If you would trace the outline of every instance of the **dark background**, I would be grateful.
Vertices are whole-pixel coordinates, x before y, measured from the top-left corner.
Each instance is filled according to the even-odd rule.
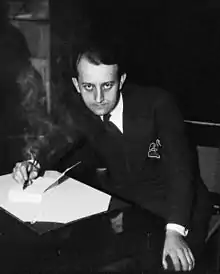
[[[174,93],[179,101],[183,111],[185,119],[220,122],[219,108],[220,104],[219,86],[220,56],[220,5],[218,1],[175,1],[146,1],[137,0],[133,1],[73,0],[65,0],[61,1],[50,1],[50,12],[52,36],[52,80],[57,81],[58,71],[64,71],[68,63],[69,41],[73,42],[76,46],[93,33],[103,39],[111,37],[117,41],[121,41],[124,45],[127,62],[127,70],[130,81],[146,85],[158,85]]]

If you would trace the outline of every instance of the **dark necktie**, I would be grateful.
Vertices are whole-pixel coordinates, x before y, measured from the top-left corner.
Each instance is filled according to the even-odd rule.
[[[103,117],[103,121],[105,125],[106,124],[110,122],[109,120],[111,116],[111,115],[109,112],[107,115],[106,113]]]
[[[122,134],[120,130],[118,128],[114,123],[110,121],[111,114],[109,112],[107,115],[106,113],[103,117],[103,122],[106,129],[108,131],[114,134],[118,134],[118,133]]]

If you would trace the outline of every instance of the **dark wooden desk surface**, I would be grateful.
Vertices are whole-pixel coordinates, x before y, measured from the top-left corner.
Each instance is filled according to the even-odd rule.
[[[90,271],[108,263],[122,258],[131,256],[142,253],[143,249],[147,252],[153,253],[161,250],[160,241],[164,236],[163,233],[158,233],[153,246],[151,243],[148,236],[155,232],[155,228],[146,216],[146,212],[138,208],[133,207],[124,208],[124,231],[118,235],[112,230],[110,219],[115,216],[119,212],[113,211],[96,215],[66,225],[52,230],[43,234],[39,234],[29,227],[29,224],[24,224],[6,213],[4,210],[0,210],[0,233],[1,231],[0,242],[1,246],[0,253],[2,259],[1,268],[2,273],[49,273],[45,271],[61,269],[75,271]],[[41,227],[41,231],[46,227],[50,227],[55,228],[55,224],[39,223],[32,228],[36,229],[36,226]],[[155,260],[151,259],[148,263],[155,264]]]

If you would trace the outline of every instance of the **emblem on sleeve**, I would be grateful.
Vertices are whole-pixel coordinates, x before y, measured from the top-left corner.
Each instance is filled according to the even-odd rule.
[[[153,158],[160,159],[161,157],[159,153],[159,148],[161,147],[161,143],[159,139],[157,139],[156,142],[152,142],[149,147],[148,156],[149,158]]]

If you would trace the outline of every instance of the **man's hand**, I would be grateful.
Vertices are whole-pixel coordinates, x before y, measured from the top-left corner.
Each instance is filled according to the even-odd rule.
[[[195,264],[195,260],[192,253],[190,249],[186,243],[183,238],[179,233],[175,231],[167,230],[166,235],[163,252],[162,261],[164,269],[168,269],[168,264],[166,260],[166,256],[169,255],[173,263],[173,264],[175,271],[189,271],[193,269]]]
[[[15,180],[17,182],[21,184],[24,184],[25,181],[29,179],[32,180],[36,178],[37,178],[39,170],[40,167],[38,163],[34,165],[32,161],[23,161],[25,162],[20,162],[16,164],[13,170],[12,176]]]

